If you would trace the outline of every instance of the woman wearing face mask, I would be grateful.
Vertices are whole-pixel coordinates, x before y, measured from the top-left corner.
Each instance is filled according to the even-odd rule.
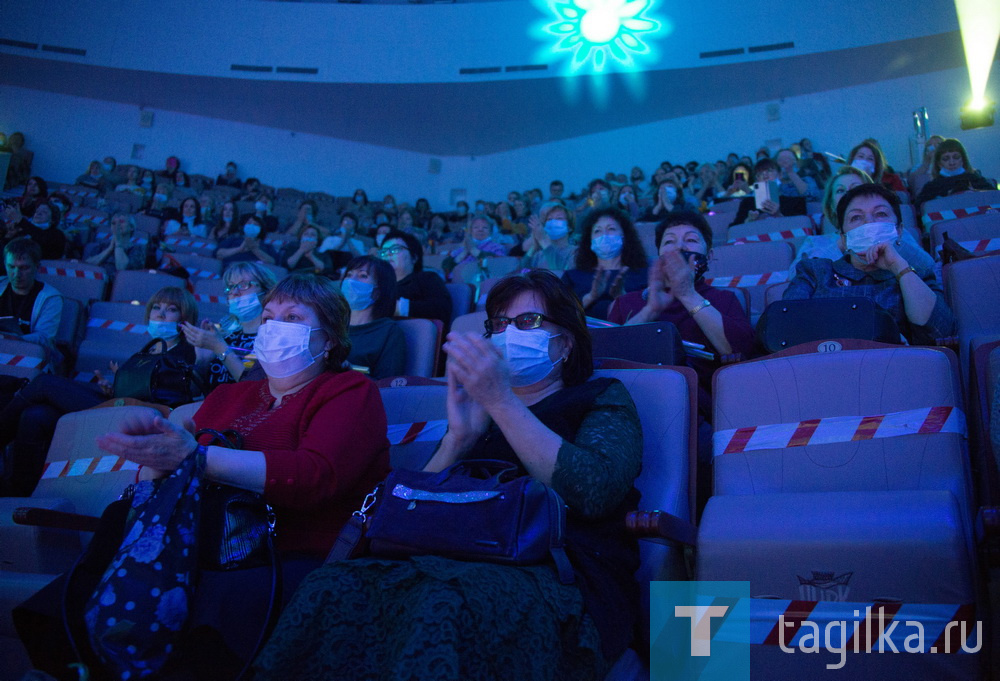
[[[117,271],[142,269],[146,265],[148,242],[142,244],[135,236],[136,225],[134,216],[122,212],[113,214],[110,220],[111,235],[107,242],[96,242],[88,244],[84,250],[84,259],[88,264],[104,266],[111,276]]]
[[[220,242],[215,257],[227,265],[237,262],[252,262],[257,261],[275,265],[276,256],[268,245],[264,243],[265,234],[263,220],[254,215],[250,215],[244,220],[241,232],[225,238]]]
[[[449,275],[457,266],[465,263],[476,262],[485,257],[502,256],[506,255],[507,249],[501,244],[494,241],[492,237],[493,226],[489,218],[482,216],[472,218],[461,247],[454,250],[444,260],[442,267]]]
[[[120,365],[111,361],[107,378],[96,370],[97,382],[83,382],[51,374],[41,374],[16,393],[11,401],[0,413],[0,448],[10,445],[10,450],[13,455],[13,480],[11,488],[4,491],[3,495],[29,495],[39,479],[56,423],[62,415],[94,407],[113,397],[114,376]],[[155,293],[147,303],[145,319],[149,336],[166,340],[168,354],[191,365],[195,364],[195,349],[185,341],[178,328],[179,323],[197,321],[197,307],[193,296],[185,290],[174,287],[167,287]],[[161,351],[163,345],[157,344],[149,351],[156,353]]]
[[[34,176],[28,179],[23,193],[19,200],[19,207],[22,213],[26,215],[30,215],[38,205],[47,200],[49,194],[47,184],[43,178]]]
[[[273,507],[276,526],[275,544],[281,563],[283,601],[289,598],[304,575],[322,564],[342,527],[367,494],[389,471],[386,417],[377,386],[361,373],[342,369],[351,346],[348,336],[349,307],[330,279],[314,275],[291,274],[267,294],[254,352],[267,377],[219,386],[209,394],[193,418],[195,429],[235,430],[243,436],[244,450],[199,445],[190,431],[161,418],[148,417],[124,423],[120,430],[98,438],[98,444],[107,452],[142,464],[141,480],[169,475],[190,455],[197,453],[205,457],[207,479],[257,492]],[[256,645],[259,627],[245,624],[261,622],[267,612],[272,578],[270,566],[225,572],[202,572],[188,628],[192,636],[177,643],[179,661],[191,659],[182,653],[189,644],[203,648],[206,635],[213,641],[212,657],[225,660],[226,652],[247,660]],[[203,669],[189,678],[219,678],[218,671]]]
[[[617,188],[614,193],[614,199],[615,206],[628,214],[630,218],[634,221],[638,220],[643,211],[637,203],[636,190],[631,184],[624,184]]]
[[[609,321],[623,325],[667,321],[676,325],[682,339],[703,345],[720,359],[723,355],[741,353],[747,358],[752,349],[754,333],[746,314],[735,295],[730,291],[715,288],[705,283],[704,276],[712,255],[712,230],[700,213],[682,211],[669,214],[656,228],[656,242],[659,246],[659,256],[649,268],[647,289],[625,294],[615,300],[608,317]],[[700,404],[705,415],[710,416],[710,395],[712,374],[721,362],[689,357],[689,362],[698,374],[703,397]]]
[[[783,295],[783,299],[859,296],[870,298],[895,319],[901,331],[911,344],[934,345],[937,339],[951,335],[953,325],[953,317],[933,271],[919,268],[900,254],[901,234],[901,216],[899,198],[890,190],[878,184],[863,184],[849,190],[837,205],[837,221],[843,241],[844,256],[836,260],[821,258],[803,259],[797,266],[796,274]]]
[[[328,253],[319,253],[320,235],[319,229],[312,225],[307,225],[300,230],[297,240],[287,244],[282,255],[278,259],[279,264],[291,271],[300,271],[318,274],[332,271],[331,259]]]
[[[352,259],[366,254],[365,243],[357,236],[358,220],[357,216],[352,213],[344,213],[341,217],[340,226],[332,235],[325,238],[321,243],[319,250],[331,263],[331,270],[338,270],[345,266]],[[390,230],[386,225],[383,234]]]
[[[915,202],[918,208],[925,202],[932,199],[966,191],[988,191],[997,189],[997,182],[985,178],[973,168],[963,145],[959,140],[952,138],[943,140],[937,147],[934,156],[933,169],[933,178],[923,188]]]
[[[295,219],[289,227],[284,233],[285,236],[293,237],[301,232],[302,228],[308,225],[319,226],[316,221],[318,212],[318,207],[315,201],[307,200],[301,202]]]
[[[643,289],[647,280],[647,258],[635,228],[627,215],[615,208],[606,208],[589,213],[582,226],[583,238],[578,248],[575,259],[575,268],[566,270],[563,275],[563,281],[572,288],[580,299],[588,316],[606,320],[609,307],[613,300],[624,293]]]
[[[397,297],[395,276],[391,266],[386,261],[366,256],[352,259],[348,264],[341,285],[341,290],[351,310],[349,332],[351,343],[351,351],[347,358],[352,366],[366,369],[371,378],[377,380],[383,378],[402,375],[405,367],[406,351],[405,337],[392,317],[395,312]]]
[[[389,263],[396,277],[398,297],[396,311],[397,316],[439,319],[446,327],[451,323],[452,301],[447,288],[438,273],[423,270],[423,249],[417,240],[411,235],[397,231],[390,231],[383,240],[379,257]]]
[[[569,237],[574,231],[574,216],[559,203],[547,203],[542,206],[539,216],[532,216],[529,220],[530,234],[523,244],[525,254],[522,260],[522,266],[529,269],[544,269],[560,271],[571,269],[574,265],[577,247],[570,243]]]
[[[262,301],[277,282],[274,273],[268,268],[256,262],[240,262],[229,267],[223,274],[223,278],[230,316],[222,322],[220,331],[208,320],[203,321],[200,327],[185,323],[181,327],[188,342],[199,350],[199,364],[207,363],[208,391],[223,383],[237,382],[243,376],[247,362],[246,357],[253,349],[263,310]]]
[[[115,187],[113,191],[120,192],[128,192],[144,198],[146,194],[145,189],[141,186],[140,179],[140,171],[138,167],[134,166],[130,166],[126,172],[126,182]]]
[[[717,197],[725,195],[725,191],[720,180],[718,169],[712,164],[705,163],[700,166],[698,175],[697,190],[694,195],[694,198],[697,203],[709,206],[713,205]]]
[[[678,182],[670,175],[658,186],[656,202],[645,214],[640,217],[641,222],[656,222],[663,219],[665,215],[676,210],[693,210],[695,207],[689,206],[683,190]]]
[[[241,222],[239,212],[235,201],[227,201],[219,208],[217,221],[212,229],[210,234],[211,238],[219,241],[239,234]]]
[[[574,584],[562,585],[552,565],[513,566],[456,560],[435,556],[396,560],[363,558],[329,563],[313,573],[296,594],[256,663],[256,680],[337,678],[434,679],[441,681],[500,678],[602,680],[610,665],[628,646],[638,611],[638,591],[632,575],[638,560],[637,544],[620,530],[622,516],[638,502],[634,481],[640,470],[642,447],[641,423],[626,388],[616,379],[593,378],[591,343],[582,309],[570,290],[549,272],[534,271],[501,279],[487,296],[487,335],[450,333],[444,348],[448,356],[447,433],[424,470],[437,471],[465,458],[499,459],[516,467],[519,476],[530,476],[558,491],[567,506],[566,546],[575,574]]]
[[[924,186],[933,179],[934,158],[937,146],[945,139],[938,135],[933,135],[923,143],[923,152],[921,162],[909,170],[906,176],[908,189],[912,198],[918,197]]]
[[[197,199],[193,197],[187,197],[180,203],[180,220],[167,220],[164,227],[164,236],[171,236],[205,238],[208,236],[208,228],[201,222],[200,205]]]
[[[263,220],[265,226],[264,231],[268,233],[275,232],[278,228],[278,219],[271,214],[273,203],[270,197],[266,194],[260,193],[254,200],[254,215]]]
[[[854,147],[848,155],[847,160],[848,164],[865,172],[872,178],[875,183],[883,184],[894,191],[906,191],[899,177],[888,168],[887,162],[880,146],[872,139],[868,139]]]
[[[180,214],[178,210],[167,205],[170,199],[172,192],[172,185],[162,181],[156,184],[155,192],[151,195],[149,203],[144,212],[146,215],[157,218],[164,222],[171,220],[175,220],[179,222]]]
[[[31,216],[29,225],[23,225],[23,235],[38,243],[41,248],[43,259],[61,259],[64,255],[67,241],[64,233],[58,226],[62,217],[59,210],[51,201],[45,201],[38,205]]]
[[[239,197],[239,201],[256,201],[256,199],[265,193],[258,178],[252,177],[246,180],[243,186],[243,192]]]
[[[110,188],[110,184],[106,178],[102,165],[100,161],[94,160],[88,165],[88,171],[77,178],[75,184],[92,188],[98,191],[99,195],[104,195]]]

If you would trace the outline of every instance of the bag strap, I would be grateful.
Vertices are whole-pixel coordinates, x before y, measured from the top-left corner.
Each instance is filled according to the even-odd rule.
[[[163,338],[152,338],[137,354],[150,354],[151,348],[158,344],[162,344],[163,348],[159,354],[166,353],[169,349],[166,342]]]
[[[553,489],[546,487],[548,498],[550,534],[550,554],[555,564],[560,583],[568,585],[575,582],[575,574],[565,549],[565,535],[566,521],[565,504],[558,493]]]

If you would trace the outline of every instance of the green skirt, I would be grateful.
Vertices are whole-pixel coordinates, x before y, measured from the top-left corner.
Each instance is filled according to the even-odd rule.
[[[551,566],[512,567],[425,556],[399,561],[364,559],[327,564],[305,578],[283,613],[274,634],[255,662],[255,681],[364,680],[402,681],[495,680],[538,681],[603,679],[607,671],[596,626],[584,610],[582,595],[575,586],[560,585]]]

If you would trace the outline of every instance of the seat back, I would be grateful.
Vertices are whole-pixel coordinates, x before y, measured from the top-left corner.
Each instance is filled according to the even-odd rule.
[[[91,374],[95,369],[107,375],[109,362],[123,362],[149,342],[150,338],[146,332],[145,315],[145,306],[128,303],[99,302],[92,304],[84,332],[83,340],[80,344],[74,370],[76,374]]]
[[[485,267],[489,278],[501,278],[512,273],[516,272],[520,264],[520,259],[515,256],[499,256],[497,257],[489,257],[484,260]]]
[[[105,198],[109,209],[113,212],[122,211],[120,212],[135,213],[142,208],[143,201],[143,197],[130,191],[112,191],[107,194]]]
[[[480,266],[479,261],[471,261],[459,264],[451,271],[450,276],[452,282],[474,285],[486,278],[485,268]]]
[[[472,312],[473,304],[474,289],[471,285],[464,283],[447,283],[446,288],[452,300],[452,307],[451,320],[452,324],[458,317]]]
[[[76,299],[85,305],[94,300],[104,300],[108,288],[109,278],[106,270],[102,267],[79,262],[58,260],[42,260],[38,272],[38,279],[53,286],[64,296]]]
[[[484,323],[487,317],[485,310],[482,310],[463,315],[455,319],[452,324],[451,330],[456,332],[469,333],[474,333],[481,336],[485,332]]]
[[[969,191],[933,199],[925,202],[922,206],[922,212],[926,215],[937,212],[986,206],[1000,203],[1000,190],[985,191]]]
[[[634,225],[638,234],[644,251],[650,260],[656,257],[658,250],[655,243],[655,232],[658,222],[638,222]]]
[[[222,269],[222,262],[213,257],[199,255],[195,253],[175,253],[174,256],[177,262],[187,269],[189,274],[189,279],[215,279],[221,277]]]
[[[790,241],[799,245],[808,236],[814,233],[815,229],[811,218],[806,215],[770,218],[765,220],[747,222],[729,227],[728,232],[728,242],[734,242],[740,240],[748,242],[761,242]]]
[[[159,290],[167,286],[185,288],[186,280],[155,270],[126,270],[117,273],[115,278],[110,297],[111,302],[122,302],[139,301],[143,304]]]
[[[182,236],[175,234],[174,235],[163,237],[162,242],[173,253],[179,254],[186,253],[200,255],[207,257],[212,257],[218,248],[218,244],[215,240],[199,237]]]
[[[959,423],[964,406],[958,381],[954,354],[945,349],[903,347],[840,351],[770,358],[723,367],[714,375],[715,495],[809,492],[947,490],[953,493],[966,518],[970,518],[970,478],[963,432],[912,432],[881,425],[877,416],[913,412],[906,421],[930,431],[929,421],[917,411],[942,407],[930,419],[951,413],[947,426]],[[816,424],[810,420],[839,418],[843,421]],[[892,416],[886,423],[896,423],[901,417]]]
[[[956,322],[956,334],[959,339],[959,353],[962,364],[962,377],[967,378],[971,349],[970,344],[979,336],[1000,333],[1000,254],[950,263],[943,270],[944,287]]]
[[[12,338],[0,338],[0,374],[19,378],[32,379],[45,370],[48,362],[48,352],[42,345]]]
[[[79,300],[69,297],[63,296],[59,328],[56,335],[55,341],[65,349],[75,352],[82,338],[83,314],[84,306]]]
[[[793,259],[793,249],[788,242],[755,242],[743,244],[724,244],[713,247],[713,257],[709,264],[709,271],[712,277],[729,277],[733,276],[787,271]]]
[[[594,327],[588,329],[593,343],[593,357],[598,358],[619,358],[652,365],[670,366],[685,365],[685,357],[680,335],[675,325],[669,322],[654,322],[622,326]]]
[[[934,224],[931,230],[932,251],[935,255],[944,241],[944,233],[948,233],[950,238],[966,247],[969,251],[978,252],[1000,250],[1000,242],[988,243],[989,241],[1000,239],[1000,211],[955,219],[943,220]],[[971,244],[966,242],[988,242]]]
[[[404,371],[404,375],[411,376],[431,377],[436,375],[437,360],[441,344],[443,325],[439,320],[435,320],[419,318],[406,318],[397,320],[397,325],[404,334],[406,347],[406,359]]]

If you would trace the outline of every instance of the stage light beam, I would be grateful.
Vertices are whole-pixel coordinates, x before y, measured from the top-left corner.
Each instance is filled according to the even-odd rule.
[[[981,109],[987,106],[986,90],[991,68],[996,54],[997,44],[1000,37],[1000,0],[954,0],[960,27],[970,80],[971,96],[968,109]]]

